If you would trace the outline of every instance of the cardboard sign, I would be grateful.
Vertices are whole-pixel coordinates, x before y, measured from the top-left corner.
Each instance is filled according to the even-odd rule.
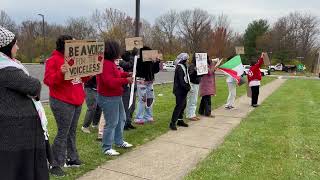
[[[244,54],[245,54],[244,46],[237,46],[235,47],[236,53],[237,55]]]
[[[271,63],[269,57],[267,53],[264,53],[264,58],[263,56],[264,60],[264,65],[269,66]]]
[[[163,54],[161,53],[158,54],[158,59],[161,60],[163,60]]]
[[[105,49],[104,42],[99,42],[88,40],[69,40],[65,42],[65,52],[64,54],[65,64],[67,71],[65,74],[65,80],[78,79],[78,78],[90,76],[102,73],[103,68],[104,50]]]
[[[196,60],[196,65],[197,71],[197,75],[203,75],[208,73],[208,68],[207,57],[207,53],[197,53],[195,54]]]
[[[134,89],[136,82],[136,77],[135,79],[136,75],[136,71],[137,63],[138,56],[134,56],[134,64],[132,78],[133,76],[133,83],[131,84],[130,95],[129,104],[128,109],[130,109],[133,104],[134,94]]]
[[[143,49],[142,54],[143,61],[153,61],[157,59],[159,59],[159,55],[158,50],[144,50]]]
[[[134,48],[141,49],[143,46],[143,41],[142,37],[136,37],[132,38],[126,38],[125,41],[126,46],[126,50],[129,51],[133,50]]]

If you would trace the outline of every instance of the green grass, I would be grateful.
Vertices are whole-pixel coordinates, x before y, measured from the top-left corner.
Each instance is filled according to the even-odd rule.
[[[156,99],[154,107],[154,117],[156,122],[151,125],[138,126],[137,130],[129,131],[125,131],[125,140],[137,146],[141,145],[152,140],[161,135],[165,133],[169,130],[168,125],[171,118],[172,112],[175,104],[175,100],[172,91],[172,84],[168,84],[166,85],[161,85],[155,86],[155,91]],[[86,134],[82,133],[80,129],[82,125],[86,108],[86,106],[84,105],[78,125],[77,140],[77,146],[80,157],[84,164],[84,165],[79,168],[73,169],[65,169],[67,173],[67,176],[59,179],[74,179],[95,168],[105,162],[109,160],[114,159],[107,156],[103,155],[100,143],[96,141],[97,130],[90,134]],[[214,107],[215,108],[224,104],[226,100],[228,93],[227,86],[224,78],[217,78],[217,96],[212,98]],[[49,122],[49,129],[51,144],[56,134],[56,124],[49,106],[45,107],[47,115]],[[237,88],[237,95],[239,96],[245,94],[246,90],[245,86],[240,86],[242,87]],[[273,78],[264,78],[262,83],[264,84],[269,82],[273,80]],[[130,151],[130,150],[117,149],[120,153],[124,153]],[[158,94],[163,94],[163,96],[158,96]],[[57,179],[58,178],[50,177],[53,179]]]
[[[275,71],[270,73],[272,74],[270,75],[276,75],[291,76],[305,76],[309,77],[318,76],[317,74],[312,73],[304,71],[305,72],[295,72],[297,73],[292,72],[290,73],[282,71]]]
[[[320,143],[319,139],[320,135],[320,110],[320,90],[320,86],[319,81],[313,80],[289,80],[277,91],[271,96],[258,108],[250,115],[226,138],[224,143],[217,150],[213,152],[203,161],[199,164],[197,168],[186,177],[187,180],[216,179],[231,180],[258,179],[282,179],[280,180],[320,179]]]

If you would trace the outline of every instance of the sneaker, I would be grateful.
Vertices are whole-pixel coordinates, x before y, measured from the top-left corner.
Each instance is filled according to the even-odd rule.
[[[98,129],[98,125],[92,125],[91,127],[94,129]]]
[[[177,128],[175,124],[170,123],[169,128],[174,131],[177,131]]]
[[[55,167],[51,167],[49,170],[50,174],[54,176],[60,177],[64,177],[65,176],[65,172],[59,167],[57,166]]]
[[[87,127],[81,127],[82,132],[89,134],[91,133],[90,129]]]
[[[102,141],[103,135],[104,134],[98,134],[97,141]]]
[[[189,125],[182,120],[178,120],[177,125],[178,126],[184,127],[188,127]]]
[[[133,121],[137,124],[142,125],[144,124],[144,120],[142,119],[136,119]]]
[[[199,120],[201,120],[200,117],[196,117],[198,116],[194,117]]]
[[[154,119],[152,118],[150,118],[146,120],[146,122],[153,123],[154,121]]]
[[[72,167],[80,167],[81,163],[81,161],[80,160],[76,160],[72,161],[71,160],[67,160],[64,166],[65,167],[67,168]]]
[[[129,142],[125,142],[125,140],[122,145],[117,145],[117,147],[122,148],[128,148],[133,147],[133,145],[128,143]]]
[[[197,117],[193,117],[188,119],[191,121],[199,121],[201,119],[195,118]]]
[[[259,106],[258,104],[254,104],[254,105],[251,106],[255,108]]]
[[[136,127],[135,127],[131,124],[126,125],[128,126],[128,128],[132,129],[136,129]]]
[[[110,149],[104,152],[105,155],[113,156],[117,156],[121,154],[113,149]]]

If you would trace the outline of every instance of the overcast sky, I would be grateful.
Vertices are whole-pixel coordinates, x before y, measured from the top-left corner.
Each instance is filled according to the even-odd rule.
[[[320,16],[320,0],[141,0],[141,18],[148,20],[152,25],[156,17],[157,17],[171,9],[174,9],[178,11],[189,9],[200,8],[206,10],[211,14],[216,15],[223,13],[229,16],[231,23],[231,27],[238,32],[243,32],[251,21],[261,18],[267,19],[272,23],[279,17],[287,15],[291,12],[298,11],[315,15]],[[107,8],[114,8],[125,12],[134,18],[135,12],[135,0],[0,0],[0,10],[4,10],[10,17],[18,23],[26,19],[39,20],[42,18],[36,14],[41,13],[45,15],[45,19],[50,23],[64,24],[66,20],[70,17],[90,16],[95,9],[101,10]]]

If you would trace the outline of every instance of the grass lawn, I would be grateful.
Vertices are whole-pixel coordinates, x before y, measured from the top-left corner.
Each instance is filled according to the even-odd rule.
[[[241,180],[248,179],[282,179],[280,180],[320,179],[320,143],[319,139],[320,135],[320,110],[320,90],[320,83],[316,80],[288,80],[284,85],[264,102],[262,106],[258,108],[250,115],[226,138],[224,143],[218,149],[213,152],[203,161],[199,164],[197,168],[186,177],[187,180],[214,179],[221,179],[225,180],[232,179],[237,179]]]
[[[272,74],[270,75],[275,75],[290,76],[305,76],[309,77],[318,76],[318,75],[313,73],[307,72],[295,72],[297,73],[292,72],[290,73],[282,71],[275,71],[270,73]]]
[[[156,100],[154,108],[154,117],[156,121],[155,123],[142,126],[138,126],[136,130],[129,131],[125,131],[125,140],[137,146],[141,145],[156,138],[169,130],[168,126],[171,119],[172,112],[175,104],[175,100],[172,91],[172,84],[165,85],[161,85],[155,86],[155,90]],[[100,143],[96,139],[97,135],[97,131],[94,131],[94,133],[88,134],[84,134],[80,129],[82,125],[86,108],[84,104],[82,113],[78,124],[77,141],[77,145],[81,160],[83,161],[84,165],[79,168],[71,169],[65,169],[67,173],[67,176],[59,179],[74,179],[95,168],[108,160],[115,159],[108,156],[105,156],[102,152]],[[220,77],[217,80],[217,96],[213,98],[213,104],[215,108],[224,104],[226,100],[228,93],[227,86],[224,78]],[[51,144],[56,134],[56,124],[50,108],[47,106],[45,107],[49,123],[49,129]],[[245,94],[246,90],[245,86],[242,86],[237,89],[237,95],[239,96]],[[273,80],[273,78],[264,78],[262,83],[264,84]],[[124,153],[131,150],[116,149],[121,153]],[[158,94],[163,94],[163,96],[158,96]],[[53,179],[57,179],[58,178],[50,177]]]

